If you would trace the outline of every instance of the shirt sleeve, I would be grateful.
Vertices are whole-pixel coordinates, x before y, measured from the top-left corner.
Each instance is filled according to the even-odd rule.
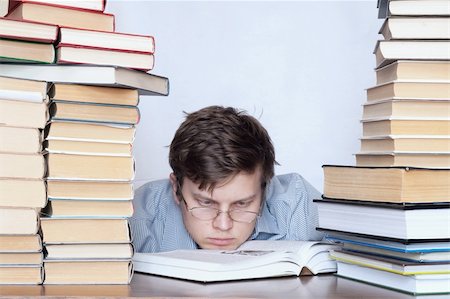
[[[133,207],[134,211],[133,216],[129,219],[132,233],[132,241],[136,252],[154,252],[159,251],[160,238],[163,234],[164,224],[165,222],[159,219],[161,216],[167,214],[160,210],[165,206],[160,204],[161,200],[168,200],[163,198],[168,191],[164,192],[167,187],[162,181],[150,182],[145,184],[136,190],[133,202]]]

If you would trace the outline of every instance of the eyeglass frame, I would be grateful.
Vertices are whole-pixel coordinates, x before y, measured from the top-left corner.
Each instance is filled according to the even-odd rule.
[[[227,213],[228,216],[232,221],[240,223],[245,223],[249,224],[261,217],[261,213],[263,204],[263,199],[262,201],[258,212],[243,210],[237,209],[233,209],[225,211],[216,208],[206,207],[195,207],[189,208],[188,203],[187,203],[181,190],[181,186],[179,182],[177,182],[178,187],[177,185],[176,195],[180,197],[180,201],[183,201],[190,215],[196,219],[204,221],[208,221],[216,219],[220,214],[221,213]],[[205,209],[214,210],[216,211],[216,215],[210,219],[202,219],[195,216],[192,211],[196,209]],[[252,220],[248,222],[244,221],[234,220],[230,213],[234,211],[237,211],[254,214],[256,216]]]

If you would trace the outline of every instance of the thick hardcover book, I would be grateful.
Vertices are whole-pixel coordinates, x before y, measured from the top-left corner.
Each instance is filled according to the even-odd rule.
[[[324,197],[355,200],[389,202],[444,202],[449,201],[448,195],[450,192],[450,187],[448,183],[450,180],[450,169],[435,169],[404,167],[361,167],[341,165],[323,165],[324,177]]]
[[[435,17],[417,17],[413,18],[407,17],[395,17],[393,18],[389,18],[385,20],[379,32],[383,36],[385,40],[398,39],[450,39],[450,19],[446,17],[437,18]]]
[[[48,43],[53,43],[57,40],[58,32],[58,26],[54,25],[44,24],[33,22],[25,21],[9,20],[11,19],[0,18],[0,37],[4,38],[20,40],[25,40],[37,42]]]
[[[177,278],[207,282],[234,280],[251,279],[256,278],[312,274],[335,272],[335,264],[329,258],[329,250],[336,246],[326,243],[307,241],[281,241],[248,241],[235,250],[180,250],[158,253],[135,253],[133,260],[135,265],[135,271]]]
[[[443,82],[450,83],[450,61],[425,61],[403,60],[399,60],[376,70],[377,85],[381,85],[393,81],[418,82]]]
[[[450,292],[450,274],[431,274],[409,275],[403,275],[357,265],[342,262],[338,262],[338,268],[337,275],[343,277],[387,288],[418,295],[433,294],[445,294]]]
[[[48,168],[48,179],[79,180],[123,181],[127,182],[133,180],[135,173],[134,161],[133,157],[111,156],[103,156],[83,155],[67,154],[51,153],[46,155],[46,157]]]
[[[39,153],[42,151],[42,136],[41,131],[37,128],[24,128],[18,127],[0,126],[0,140],[2,141],[0,144],[0,152],[11,152],[28,154]]]
[[[7,126],[21,127],[32,128],[44,128],[49,118],[48,108],[48,104],[44,102],[38,103],[24,101],[6,100],[0,100],[0,123]]]
[[[21,2],[34,2],[51,5],[55,6],[59,6],[69,8],[73,8],[93,10],[102,12],[105,8],[106,0],[10,0],[11,7],[17,6]]]
[[[135,106],[125,106],[105,104],[98,104],[78,102],[74,102],[54,100],[49,107],[50,115],[53,121],[54,120],[77,121],[90,122],[136,125],[139,121],[140,117],[139,109]]]
[[[146,71],[153,69],[154,63],[154,55],[147,53],[125,51],[115,51],[107,49],[95,48],[67,45],[57,45],[56,62],[59,64],[91,64],[96,65],[117,66],[139,70]]]
[[[134,125],[105,124],[74,121],[58,121],[53,120],[45,127],[44,134],[45,140],[58,140],[75,141],[96,142],[113,143],[130,144],[134,141],[136,129]]]
[[[47,64],[55,62],[55,50],[53,45],[48,43],[39,43],[27,41],[16,40],[0,39],[0,62],[30,63],[42,63]]]
[[[386,118],[384,119],[362,121],[363,129],[363,137],[372,137],[390,135],[422,135],[432,137],[448,137],[450,132],[450,120],[427,118],[429,119],[421,118],[411,118],[407,119],[403,118]]]
[[[396,81],[392,82],[389,82],[372,87],[367,89],[367,102],[377,102],[385,100],[399,99],[418,100],[450,100],[449,89],[450,91],[450,84],[448,81],[432,82],[413,82]]]
[[[130,243],[131,236],[127,218],[53,218],[41,217],[41,226],[43,242],[46,244],[61,244],[102,243]]]
[[[376,59],[377,68],[382,67],[394,61],[403,59],[420,60],[450,60],[450,41],[446,40],[379,40],[376,45],[374,52]]]
[[[50,180],[49,180],[47,182],[47,191],[49,199],[61,199],[98,200],[96,201],[102,200],[111,201],[116,200],[120,201],[127,200],[132,200],[134,196],[133,182],[112,182],[90,181]]]
[[[412,204],[402,204],[340,200],[317,199],[313,201],[318,205],[319,221],[319,227],[327,229],[388,237],[399,239],[416,239],[420,240],[437,239],[450,239],[450,229],[448,225],[450,222],[450,203]],[[421,225],[424,223],[428,225]]]
[[[85,260],[81,261],[75,260],[45,260],[44,263],[45,277],[44,284],[126,284],[130,283],[133,273],[131,260],[115,259],[109,260]]]
[[[1,193],[0,202],[0,206],[15,207],[19,207],[42,208],[47,204],[47,200],[46,185],[44,180],[38,179],[31,179],[27,178],[23,179],[10,179],[2,178],[0,181],[0,187]]]
[[[129,88],[106,87],[102,86],[95,86],[74,84],[54,83],[50,95],[53,100],[68,101],[92,103],[120,105],[137,106],[139,102],[139,95],[137,89]]]
[[[48,101],[48,93],[52,85],[48,82],[15,78],[0,76],[0,98],[3,100],[13,100],[31,102],[35,102],[39,103]]]
[[[419,135],[408,135],[404,136],[398,135],[386,135],[388,136],[366,137],[361,139],[361,151],[370,152],[385,152],[394,151],[425,152],[448,152],[450,149],[450,136],[439,136],[439,137]]]
[[[148,35],[129,34],[125,33],[90,30],[61,27],[60,30],[60,36],[59,45],[66,45],[79,46],[93,48],[107,49],[113,51],[128,51],[132,52],[153,54],[155,51],[155,42],[153,37]]]
[[[113,32],[115,28],[115,20],[114,15],[96,11],[78,8],[72,8],[40,3],[27,2],[19,2],[15,7],[11,9],[7,16],[8,19],[19,20],[23,20],[68,27],[85,29],[106,31]]]
[[[141,95],[169,95],[169,82],[168,78],[146,73],[141,71],[112,66],[74,65],[37,65],[29,64],[25,65],[9,64],[2,64],[0,71],[0,76],[7,76],[17,78],[31,79],[59,83],[67,83],[106,86],[130,88],[138,89]]]
[[[398,151],[394,152],[362,152],[355,154],[356,158],[356,166],[382,166],[391,167],[400,166],[421,167],[425,167],[439,169],[446,169],[450,168],[450,152],[439,152],[435,153],[423,152],[401,152]]]
[[[363,266],[403,275],[430,274],[450,274],[450,262],[427,262],[425,263],[401,261],[396,259],[368,254],[343,250],[332,250],[329,256],[335,260],[347,263],[360,265]]]

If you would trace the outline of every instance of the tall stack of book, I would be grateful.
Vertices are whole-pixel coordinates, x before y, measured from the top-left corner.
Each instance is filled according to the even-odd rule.
[[[34,64],[28,63],[31,59],[14,64],[2,64],[0,75],[17,78],[40,80],[53,83],[48,93],[50,100],[47,107],[50,119],[43,132],[45,156],[47,171],[47,189],[48,203],[41,212],[40,223],[45,254],[44,260],[45,284],[128,284],[132,276],[131,258],[133,254],[128,219],[132,214],[134,163],[132,148],[136,127],[140,117],[138,106],[139,94],[154,95],[168,95],[168,79],[145,73],[153,67],[154,38],[150,36],[137,35],[114,32],[114,15],[104,13],[105,0],[77,1],[41,0],[10,1],[9,13],[0,21],[24,24],[55,26],[58,30],[58,39],[55,43],[56,51],[55,64],[44,64],[36,59]],[[10,59],[20,59],[12,51]],[[38,31],[34,26],[27,31]],[[18,32],[18,39],[25,34]]]
[[[324,165],[324,196],[318,201],[320,229],[328,233],[327,239],[343,243],[343,249],[331,252],[331,256],[339,262],[337,275],[414,294],[450,293],[450,76],[450,1],[389,1],[379,2],[380,13],[385,19],[380,31],[385,39],[378,41],[375,49],[377,86],[367,89],[367,100],[363,108],[361,150],[356,156],[356,166]]]
[[[42,131],[49,117],[47,107],[48,98],[47,93],[49,86],[46,82],[0,77],[0,197],[0,284],[38,284],[43,282],[43,251],[41,238],[39,234],[39,212],[47,203],[45,183],[43,179],[46,171],[44,156],[42,152]]]

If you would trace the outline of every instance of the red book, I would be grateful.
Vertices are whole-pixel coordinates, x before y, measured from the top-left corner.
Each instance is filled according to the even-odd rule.
[[[103,12],[106,4],[106,0],[10,0],[8,5],[12,8],[20,4],[20,2],[29,2],[45,4],[69,8],[75,8],[91,10]]]
[[[52,43],[56,41],[58,34],[58,26],[26,21],[19,21],[0,18],[0,37],[10,39],[32,41],[46,43]]]
[[[60,6],[30,2],[26,1],[27,2],[19,2],[18,5],[11,10],[6,17],[7,19],[18,20],[23,20],[55,25],[73,28],[77,28],[95,30],[114,32],[115,22],[114,15],[86,9],[76,8],[69,8]]]
[[[147,35],[142,35],[121,33],[90,30],[61,27],[60,30],[60,39],[59,46],[80,46],[88,48],[93,48],[142,53],[153,54],[155,50],[155,46],[154,37]]]
[[[149,53],[142,53],[127,51],[116,51],[105,49],[92,48],[75,46],[67,46],[61,45],[57,47],[57,64],[85,64],[106,65],[117,66],[147,71],[152,69],[154,65],[154,56]]]

